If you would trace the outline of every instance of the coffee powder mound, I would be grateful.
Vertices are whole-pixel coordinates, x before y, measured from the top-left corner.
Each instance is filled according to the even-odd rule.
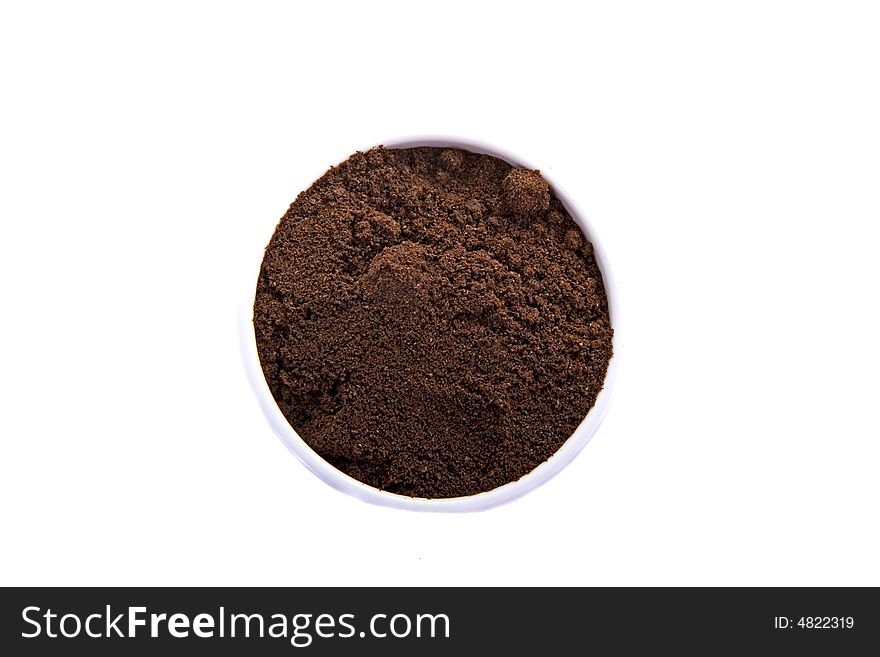
[[[549,187],[547,183],[540,175],[538,171],[531,171],[519,168],[514,168],[507,174],[502,182],[502,198],[507,208],[514,213],[528,216],[537,214],[548,209],[550,201]]]
[[[283,413],[300,436],[327,461],[358,480],[386,491],[417,497],[444,498],[471,495],[517,480],[553,455],[583,420],[602,388],[612,350],[612,333],[603,281],[588,242],[538,172],[515,168],[500,159],[453,148],[379,149],[356,154],[327,173],[297,198],[280,222],[265,253],[257,288],[254,321],[259,355],[268,386]]]

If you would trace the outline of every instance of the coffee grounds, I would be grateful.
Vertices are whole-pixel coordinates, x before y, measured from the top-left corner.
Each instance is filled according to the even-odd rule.
[[[293,428],[325,460],[356,479],[386,491],[428,499],[473,495],[521,478],[555,453],[587,415],[602,387],[612,352],[612,332],[602,277],[592,254],[592,247],[538,172],[515,168],[500,159],[453,148],[378,149],[356,154],[324,175],[296,199],[278,225],[265,254],[257,286],[254,320],[259,356],[270,391]]]

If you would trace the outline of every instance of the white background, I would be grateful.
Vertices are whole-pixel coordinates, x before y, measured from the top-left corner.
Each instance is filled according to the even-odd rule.
[[[880,244],[880,18],[876,4],[839,2],[635,3],[447,3],[235,3],[4,3],[0,15],[0,332],[0,583],[30,585],[647,584],[880,585],[878,374]],[[560,476],[516,503],[477,515],[432,515],[372,507],[332,490],[302,467],[268,428],[243,372],[237,322],[238,306],[275,224],[293,198],[330,164],[382,140],[422,133],[453,133],[494,143],[548,170],[588,214],[614,266],[621,300],[621,371],[609,416],[589,446]]]

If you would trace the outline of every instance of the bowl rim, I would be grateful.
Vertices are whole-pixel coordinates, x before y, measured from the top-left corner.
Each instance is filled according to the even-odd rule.
[[[260,257],[244,288],[239,314],[240,341],[245,370],[260,407],[270,426],[286,447],[313,473],[335,489],[372,504],[407,510],[441,512],[468,512],[484,510],[511,502],[547,482],[567,466],[588,443],[600,426],[608,410],[620,359],[619,306],[616,282],[609,266],[606,252],[590,223],[575,202],[547,172],[524,158],[481,140],[454,135],[427,134],[392,138],[359,150],[365,151],[380,145],[390,149],[422,146],[455,148],[495,156],[515,166],[540,170],[556,196],[593,246],[593,253],[603,278],[611,323],[614,330],[612,341],[613,352],[602,388],[594,404],[572,434],[552,456],[523,477],[491,490],[472,495],[452,498],[422,498],[410,497],[376,488],[351,477],[327,462],[302,439],[283,415],[268,387],[259,359],[253,322],[253,308],[257,281],[267,239],[260,250]]]

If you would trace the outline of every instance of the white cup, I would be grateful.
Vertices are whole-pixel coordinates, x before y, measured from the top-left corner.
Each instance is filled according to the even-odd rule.
[[[403,148],[423,146],[456,148],[497,157],[515,166],[540,170],[553,192],[593,246],[593,254],[602,273],[614,335],[613,341],[614,355],[610,361],[603,387],[594,405],[572,434],[553,456],[519,479],[488,491],[464,497],[432,499],[410,497],[381,490],[354,479],[324,460],[295,431],[281,412],[268,387],[259,360],[253,323],[253,307],[258,275],[265,243],[260,247],[261,260],[254,265],[240,312],[240,331],[246,371],[263,413],[276,434],[294,455],[311,471],[334,488],[370,503],[410,510],[445,512],[466,512],[483,510],[509,502],[540,486],[569,464],[584,447],[599,427],[608,409],[619,360],[619,330],[618,306],[614,279],[609,269],[607,257],[597,237],[583,214],[567,194],[547,175],[544,169],[494,146],[470,139],[432,135],[396,139],[382,142],[386,148]]]

